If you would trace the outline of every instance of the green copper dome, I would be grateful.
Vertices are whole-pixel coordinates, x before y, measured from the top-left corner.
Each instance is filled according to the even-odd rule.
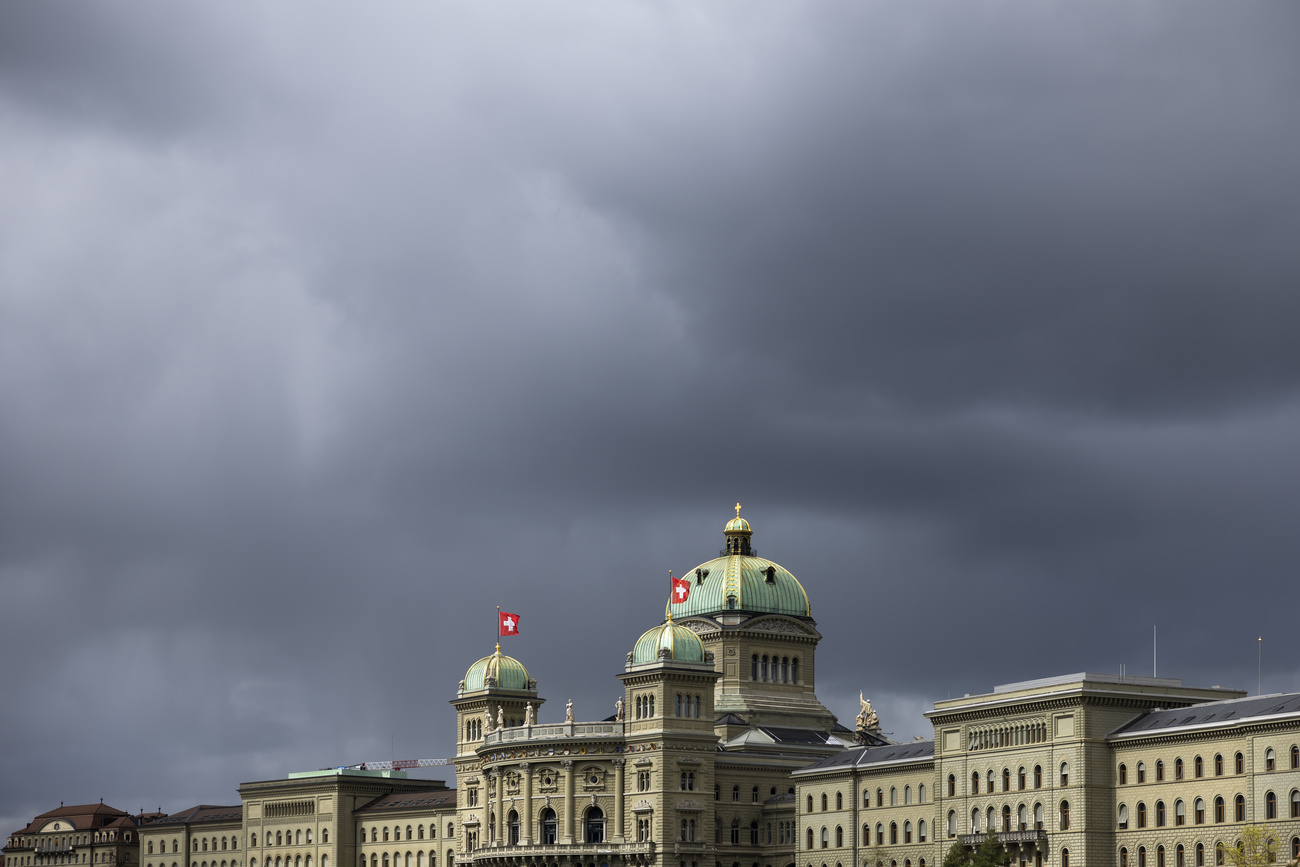
[[[489,688],[488,679],[493,679],[492,688],[523,691],[528,691],[530,678],[526,668],[518,661],[501,653],[498,645],[494,653],[475,662],[469,669],[464,680],[464,691],[471,692]]]
[[[667,650],[666,660],[681,662],[704,663],[704,649],[701,641],[692,630],[668,621],[645,632],[637,641],[633,651],[632,664],[637,665],[661,661],[661,651]]]
[[[785,568],[769,560],[756,556],[750,545],[752,530],[750,524],[740,517],[737,505],[737,516],[725,526],[725,554],[704,563],[680,576],[690,582],[690,594],[685,602],[666,606],[666,614],[678,618],[736,610],[752,613],[782,614],[799,617],[811,617],[809,599],[799,581]]]

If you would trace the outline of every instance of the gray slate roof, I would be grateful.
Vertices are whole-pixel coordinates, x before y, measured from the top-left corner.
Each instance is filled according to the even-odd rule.
[[[1260,721],[1275,717],[1300,715],[1300,693],[1259,696],[1205,703],[1184,708],[1152,711],[1139,716],[1121,726],[1111,733],[1109,737],[1136,736],[1186,728],[1233,726],[1249,721]]]
[[[900,744],[893,744],[882,746],[850,748],[793,772],[797,774],[805,774],[842,769],[869,767],[873,765],[895,764],[903,762],[932,760],[934,756],[934,740],[929,740]]]

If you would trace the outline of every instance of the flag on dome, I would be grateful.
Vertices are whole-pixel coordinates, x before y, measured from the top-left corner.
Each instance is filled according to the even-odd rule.
[[[518,635],[519,615],[506,612],[499,610],[499,636]]]
[[[677,604],[685,602],[689,596],[690,590],[690,584],[688,580],[678,578],[673,576],[670,570],[671,589],[670,604]]]

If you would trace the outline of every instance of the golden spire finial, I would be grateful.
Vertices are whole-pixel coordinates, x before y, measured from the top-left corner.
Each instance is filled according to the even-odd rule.
[[[742,505],[737,502],[735,506],[736,516],[738,519],[740,516],[741,506]]]

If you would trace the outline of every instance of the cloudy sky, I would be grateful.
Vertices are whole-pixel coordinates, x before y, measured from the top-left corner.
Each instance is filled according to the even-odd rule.
[[[1300,553],[1300,7],[1290,3],[759,3],[3,3],[0,16],[0,815],[9,832],[62,801],[173,811],[198,803],[237,803],[237,783],[355,761],[450,754],[455,683],[493,645],[495,605],[522,614],[522,635],[506,645],[539,679],[547,722],[572,698],[580,719],[612,714],[624,652],[662,613],[667,577],[715,556],[735,501],[755,526],[755,546],[803,580],[819,625],[818,692],[848,722],[864,689],[897,739],[927,732],[923,713],[934,701],[1016,680],[1084,670],[1150,674],[1157,627],[1160,675],[1256,690],[1259,641],[1264,692],[1300,690],[1293,636]]]

